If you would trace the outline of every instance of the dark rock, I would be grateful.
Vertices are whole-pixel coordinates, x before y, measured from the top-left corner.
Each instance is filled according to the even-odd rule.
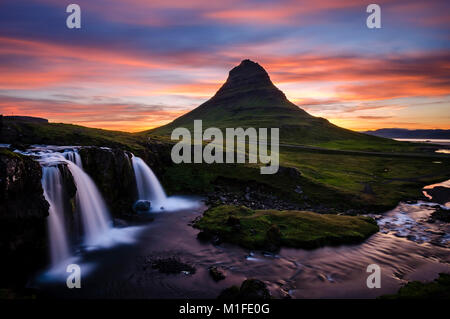
[[[14,153],[4,148],[0,148],[0,253],[2,261],[0,265],[0,282],[3,288],[16,286],[23,287],[29,277],[39,268],[47,263],[47,243],[46,224],[49,206],[44,197],[41,184],[42,170],[38,162],[29,157]]]
[[[133,210],[136,212],[142,212],[149,211],[151,207],[151,202],[147,200],[138,200],[133,206]]]
[[[448,210],[444,209],[439,206],[430,216],[428,222],[434,223],[437,220],[448,223],[449,221],[450,223],[450,210]]]
[[[289,167],[279,166],[279,170],[278,170],[277,174],[286,175],[293,178],[297,178],[302,176],[301,172],[296,168],[293,167]]]
[[[125,218],[133,214],[132,206],[137,197],[137,192],[134,172],[131,161],[131,155],[125,151],[118,149],[112,149],[96,147],[82,147],[79,151],[83,164],[83,167],[86,173],[92,177],[103,196],[114,217]]]
[[[196,272],[196,269],[192,266],[182,262],[178,259],[174,257],[170,257],[168,258],[158,259],[151,262],[151,265],[153,269],[158,269],[160,273],[173,274],[177,274],[183,272],[187,273],[192,274]]]
[[[218,298],[219,299],[229,299],[252,300],[262,300],[271,299],[270,292],[269,292],[265,283],[259,280],[255,279],[247,279],[242,283],[240,288],[233,286],[222,291]]]
[[[224,274],[215,266],[213,266],[209,268],[209,273],[211,276],[215,281],[219,281],[224,279],[226,278]]]
[[[215,235],[208,231],[201,231],[197,234],[197,238],[201,241],[210,241],[212,240],[214,236]]]
[[[441,186],[438,186],[431,189],[425,189],[426,193],[432,197],[432,201],[443,205],[448,202],[450,202],[450,188],[445,187]]]
[[[233,300],[239,299],[240,294],[240,290],[239,287],[235,286],[230,286],[232,287],[227,288],[222,291],[218,297],[218,299],[222,299]]]

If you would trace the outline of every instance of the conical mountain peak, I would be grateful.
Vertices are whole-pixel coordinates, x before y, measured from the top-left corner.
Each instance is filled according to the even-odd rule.
[[[265,69],[257,63],[247,59],[242,61],[239,65],[233,68],[229,73],[227,80],[214,96],[214,100],[225,98],[244,96],[249,97],[249,95],[256,95],[260,96],[261,94],[272,97],[284,102],[286,98],[283,92],[276,88]]]

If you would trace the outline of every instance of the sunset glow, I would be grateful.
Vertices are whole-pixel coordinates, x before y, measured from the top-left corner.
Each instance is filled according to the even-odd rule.
[[[273,81],[293,102],[313,115],[325,117],[335,124],[355,130],[363,130],[387,127],[450,129],[450,61],[448,4],[444,1],[378,1],[383,11],[383,29],[371,30],[365,26],[365,4],[355,0],[336,1],[227,1],[215,2],[199,0],[179,1],[102,0],[96,1],[78,0],[82,13],[82,29],[70,30],[65,25],[67,3],[54,0],[13,1],[5,0],[0,5],[0,113],[6,115],[24,115],[48,118],[52,122],[62,122],[102,128],[135,132],[163,125],[196,107],[213,95],[226,79],[228,71],[242,60],[248,58],[258,62],[267,70]]]

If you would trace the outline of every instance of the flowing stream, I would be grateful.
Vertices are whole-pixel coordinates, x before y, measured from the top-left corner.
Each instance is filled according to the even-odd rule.
[[[68,290],[65,285],[65,276],[53,281],[35,282],[37,286],[49,296],[64,297],[113,298],[215,298],[221,290],[232,285],[238,285],[247,278],[255,278],[265,281],[274,297],[311,298],[373,298],[383,294],[395,293],[401,285],[411,280],[434,280],[440,272],[450,272],[450,226],[446,223],[429,220],[436,208],[449,209],[448,205],[439,205],[431,202],[401,203],[394,209],[381,215],[373,215],[381,230],[361,244],[319,248],[312,250],[285,248],[274,254],[258,251],[251,251],[226,243],[215,245],[198,241],[196,236],[199,231],[191,226],[191,222],[200,216],[206,208],[200,198],[186,197],[167,197],[155,174],[139,157],[133,157],[132,162],[136,177],[139,200],[151,200],[153,209],[149,213],[156,212],[154,222],[120,228],[112,228],[108,211],[98,190],[91,178],[83,171],[80,157],[76,150],[44,148],[27,153],[37,157],[43,167],[43,185],[46,198],[50,204],[49,231],[51,246],[52,267],[68,261],[69,256],[77,255],[76,262],[82,265],[84,289]],[[107,242],[107,249],[79,251],[78,247],[70,247],[64,218],[60,164],[66,165],[73,176],[77,189],[77,206],[82,219],[84,244],[90,246]],[[174,257],[197,268],[194,273],[164,274],[150,266],[153,259]],[[381,289],[369,289],[366,284],[367,274],[366,269],[369,264],[378,264],[381,269]],[[213,281],[208,272],[210,266],[218,266],[225,274],[227,279],[217,282]],[[450,180],[424,188],[439,186],[449,187]]]

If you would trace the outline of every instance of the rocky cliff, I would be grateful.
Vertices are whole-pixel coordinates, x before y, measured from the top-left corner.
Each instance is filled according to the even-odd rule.
[[[110,210],[114,217],[125,217],[132,213],[132,205],[137,198],[135,177],[131,161],[131,154],[119,149],[115,149],[96,147],[84,147],[79,150],[85,172],[93,179],[103,196]]]
[[[0,264],[0,286],[4,287],[17,286],[23,286],[29,276],[47,262],[47,245],[46,222],[49,206],[44,197],[41,184],[42,172],[40,165],[31,158],[14,153],[4,148],[0,148],[0,252],[2,260]]]

